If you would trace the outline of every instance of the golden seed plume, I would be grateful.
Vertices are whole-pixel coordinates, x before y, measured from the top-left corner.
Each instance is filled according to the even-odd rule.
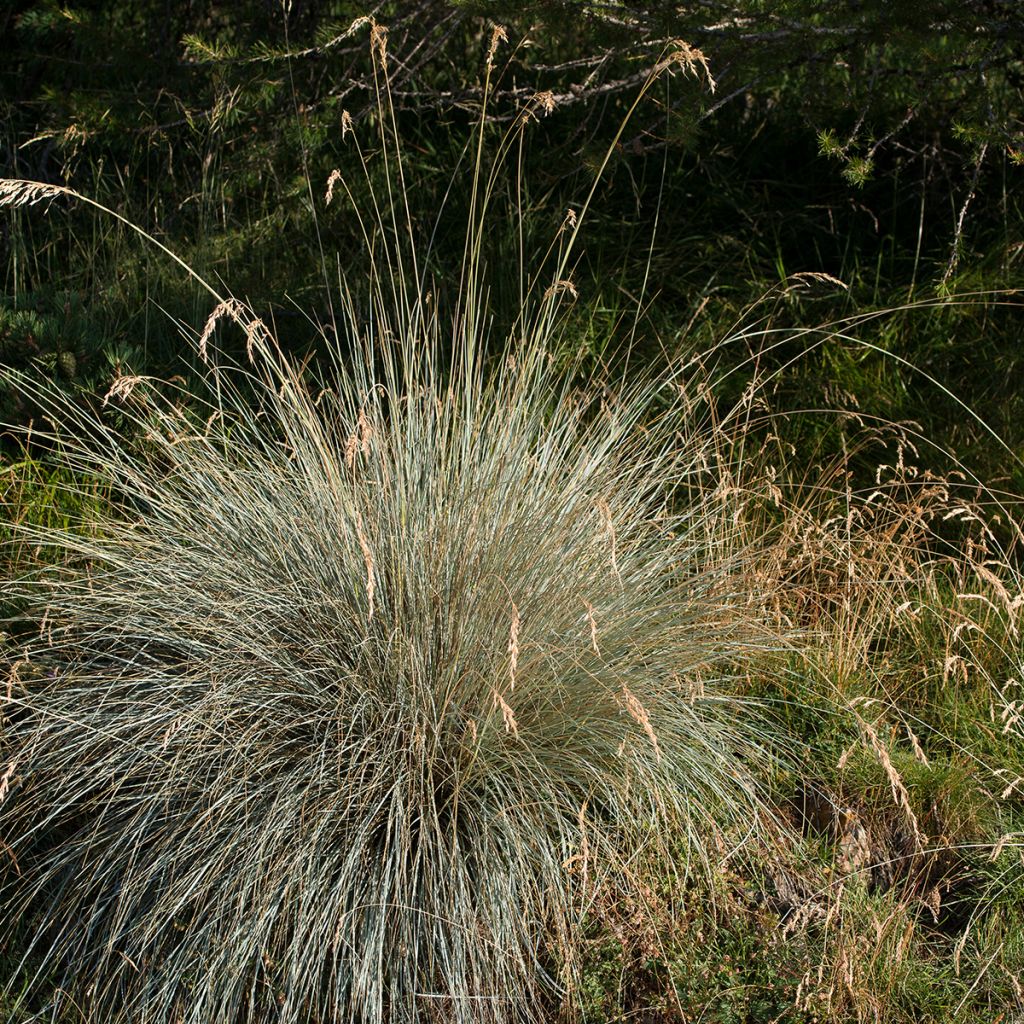
[[[566,292],[570,294],[573,300],[578,299],[578,292],[573,282],[568,279],[559,279],[547,288],[544,299],[548,299],[559,293]]]
[[[225,317],[230,319],[245,331],[247,358],[254,363],[256,343],[268,341],[271,336],[269,330],[261,319],[251,315],[245,306],[235,298],[229,298],[217,304],[206,321],[198,343],[198,354],[204,362],[208,361],[208,344],[215,331],[218,322]]]
[[[11,762],[1,776],[0,774],[0,804],[4,801],[9,790],[11,781],[17,766],[17,760]]]
[[[660,764],[661,756],[660,744],[647,711],[643,705],[638,699],[623,682],[622,696],[625,709],[630,716],[642,729],[653,747],[656,759]]]
[[[202,360],[207,361],[208,345],[210,339],[214,333],[218,321],[227,316],[237,323],[242,323],[243,306],[236,299],[229,298],[217,304],[209,316],[205,324],[198,343],[198,352]]]
[[[507,42],[507,32],[504,26],[499,25],[495,25],[492,32],[486,60],[488,68],[492,68],[497,50],[500,43]]]
[[[909,793],[901,777],[892,762],[887,749],[873,725],[868,722],[855,712],[865,744],[873,751],[886,774],[896,806],[902,809],[910,828],[915,845],[919,851],[927,845],[927,838],[923,833],[911,805]]]
[[[333,169],[328,177],[325,195],[325,205],[329,206],[333,198],[335,185],[343,179],[340,170]],[[344,114],[342,124],[343,126],[342,131],[344,138],[345,127]]]
[[[699,70],[703,71],[704,76],[712,93],[716,90],[717,84],[710,70],[706,56],[697,48],[682,40],[675,40],[667,58],[655,66],[655,73],[659,75],[662,71],[679,68],[697,78]]]
[[[584,599],[583,602],[586,608],[586,616],[590,627],[591,639],[591,645],[594,653],[600,656],[600,652],[598,642],[598,637],[593,605]]]
[[[493,696],[494,708],[501,710],[506,732],[510,733],[514,738],[518,738],[518,728],[515,716],[513,710],[498,690],[494,689],[492,692]]]
[[[375,22],[371,22],[371,51],[376,57],[382,71],[387,71],[387,52],[388,28]]]
[[[598,498],[594,503],[601,518],[602,524],[609,541],[612,568],[616,575],[620,575],[618,561],[616,530],[609,504],[604,498]]]
[[[32,205],[44,200],[57,198],[61,196],[71,194],[70,190],[63,187],[33,181],[18,179],[0,179],[0,206],[17,206]]]
[[[534,95],[533,100],[533,104],[537,107],[543,109],[545,113],[549,114],[553,112],[557,104],[554,93],[549,90],[545,90]]]
[[[147,379],[142,376],[125,374],[117,377],[112,383],[103,398],[102,405],[106,406],[112,397],[122,402],[129,396],[136,386]]]
[[[519,655],[519,637],[521,621],[518,608],[515,603],[511,601],[512,611],[512,617],[508,647],[508,651],[510,658],[509,668],[510,672],[510,689],[514,689]]]
[[[375,608],[375,595],[374,562],[372,552],[365,534],[361,515],[357,511],[355,523],[357,538],[363,555],[367,578],[368,620],[372,620]]]

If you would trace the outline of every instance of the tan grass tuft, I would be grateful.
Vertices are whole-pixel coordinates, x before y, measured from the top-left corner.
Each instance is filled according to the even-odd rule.
[[[360,409],[357,421],[360,451],[365,456],[370,454],[370,440],[373,434],[373,430],[364,409]]]
[[[0,206],[18,206],[33,205],[41,201],[72,194],[70,190],[60,186],[19,179],[0,179]]]
[[[250,362],[254,362],[257,343],[270,341],[272,336],[269,330],[261,319],[250,314],[245,305],[234,298],[228,298],[217,304],[206,321],[198,343],[198,353],[204,362],[208,362],[208,344],[216,329],[217,324],[221,319],[228,318],[242,328],[246,336],[246,353]]]
[[[350,471],[354,469],[355,461],[359,446],[358,436],[354,435],[350,435],[346,441],[344,452],[344,460],[346,467]]]
[[[383,72],[387,70],[387,52],[388,28],[371,20],[371,34],[370,39],[371,51],[377,59],[380,68]]]
[[[590,627],[591,641],[591,645],[594,653],[600,656],[600,652],[598,642],[598,636],[596,622],[593,605],[590,602],[583,600],[586,610],[586,616]]]
[[[557,103],[554,93],[549,90],[545,90],[534,95],[533,100],[533,104],[537,107],[543,109],[545,113],[550,114],[555,110]]]
[[[9,790],[11,781],[17,766],[17,761],[15,760],[8,765],[6,769],[0,777],[0,804],[4,801]]]
[[[915,758],[921,764],[928,767],[930,763],[922,747],[918,738],[908,724],[905,724],[905,729],[910,740]]]
[[[117,376],[103,397],[102,403],[105,407],[112,398],[122,401],[128,398],[137,385],[151,378],[129,374]]]
[[[892,762],[885,744],[881,740],[875,728],[858,714],[857,719],[867,746],[875,753],[889,781],[894,802],[903,812],[912,834],[919,853],[927,844],[927,838],[922,831],[911,805],[909,793],[901,777]]]
[[[655,73],[659,74],[663,71],[676,67],[681,69],[686,73],[698,78],[698,74],[701,70],[712,93],[716,90],[717,84],[712,74],[706,57],[701,50],[682,40],[673,40],[672,49],[666,59],[655,67]]]
[[[590,856],[590,847],[587,832],[586,820],[587,800],[582,803],[577,816],[580,832],[580,849],[563,862],[563,869],[571,873],[576,870],[576,865],[580,864],[580,874],[583,886],[586,891],[588,883]]]
[[[616,575],[620,575],[618,561],[617,540],[615,527],[609,504],[604,498],[598,498],[595,504],[601,518],[603,528],[607,536],[610,548],[610,555],[612,567]]]
[[[356,455],[360,453],[366,457],[370,452],[370,441],[373,435],[373,429],[365,413],[365,409],[361,408],[357,420],[356,429],[346,440],[344,451],[344,460],[346,467],[351,471],[354,467]]]
[[[573,282],[568,279],[561,279],[556,281],[545,290],[545,299],[549,299],[561,293],[568,293],[575,301],[578,297],[578,292]]]
[[[373,25],[373,18],[369,15],[361,15],[353,20],[347,30],[346,35],[350,35],[359,29],[366,25]]]
[[[1012,781],[1004,788],[1000,794],[1000,799],[1005,800],[1009,798],[1018,787],[1024,782],[1024,778],[1018,777]]]
[[[372,551],[370,547],[363,526],[363,521],[361,516],[357,511],[355,523],[357,538],[363,555],[366,572],[366,580],[368,604],[368,621],[373,619],[375,607],[375,576],[374,572],[375,566]]]
[[[325,194],[325,205],[329,206],[333,198],[335,185],[343,179],[340,170],[333,169],[328,177]],[[342,132],[343,138],[345,133],[345,119],[348,115],[345,111],[342,116]],[[349,124],[351,124],[351,119],[349,116]]]
[[[499,44],[508,41],[507,31],[504,26],[496,25],[493,28],[487,54],[486,62],[489,69],[493,68],[494,60]]]
[[[1014,840],[1022,838],[1020,834],[1016,833],[1006,833],[998,839],[998,840],[993,846],[989,856],[989,861],[993,862],[997,860],[1005,848]]]
[[[271,340],[271,334],[261,318],[253,317],[243,324],[246,334],[246,349],[247,357],[251,363],[255,363],[255,350],[258,342],[267,342]]]
[[[30,663],[27,658],[21,658],[15,661],[7,675],[6,686],[6,700],[10,702],[13,698],[15,684],[20,684],[20,671],[22,667],[26,666]]]
[[[624,683],[622,688],[623,704],[627,712],[642,729],[650,742],[655,753],[656,760],[660,763],[661,757],[661,751],[657,736],[647,711],[643,705]]]
[[[849,291],[849,287],[846,283],[832,275],[822,272],[804,271],[791,274],[786,279],[786,287],[783,294],[787,294],[791,291],[798,289],[806,289],[811,282],[833,285],[845,291]]]
[[[516,719],[512,708],[505,700],[502,694],[496,688],[492,692],[493,696],[494,708],[501,710],[506,732],[510,733],[513,737],[518,739],[518,728]]]
[[[519,638],[521,622],[520,614],[516,603],[511,601],[512,616],[508,646],[508,651],[510,658],[509,668],[510,672],[510,689],[514,689],[519,656]]]
[[[227,317],[244,326],[243,318],[244,306],[234,298],[229,298],[218,303],[209,316],[205,324],[198,343],[198,352],[203,361],[208,361],[208,344],[215,331],[218,322],[223,318]]]

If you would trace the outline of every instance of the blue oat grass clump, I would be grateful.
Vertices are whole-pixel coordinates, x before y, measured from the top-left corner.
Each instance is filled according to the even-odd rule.
[[[699,849],[710,821],[760,813],[742,763],[758,756],[743,704],[715,680],[757,644],[746,583],[720,495],[675,511],[674,491],[698,454],[673,408],[650,416],[651,385],[603,402],[554,382],[543,350],[523,349],[488,376],[432,365],[432,344],[408,337],[374,346],[314,384],[258,340],[262,372],[212,365],[209,378],[220,399],[208,417],[188,412],[153,381],[123,379],[120,401],[144,440],[129,442],[86,413],[64,436],[63,458],[122,497],[93,529],[39,536],[62,551],[62,565],[13,584],[46,622],[30,653],[42,678],[12,694],[16,781],[0,810],[0,829],[20,867],[0,888],[1,921],[31,930],[30,957],[107,1020],[511,1020],[534,1014],[542,989],[571,980],[573,945],[591,887],[660,837],[688,835]]]
[[[52,423],[47,439],[71,474],[101,482],[113,498],[87,529],[21,529],[21,539],[49,546],[57,563],[11,582],[7,591],[42,628],[26,654],[35,670],[8,693],[3,752],[12,765],[0,810],[4,856],[18,867],[0,874],[0,940],[25,953],[9,995],[36,1006],[46,994],[103,1022],[517,1021],[544,1018],[552,996],[572,990],[587,906],[609,878],[621,890],[652,848],[688,850],[680,871],[701,865],[719,825],[765,819],[754,777],[763,754],[754,715],[730,681],[738,663],[770,644],[745,554],[739,489],[725,484],[723,427],[710,430],[679,380],[586,375],[556,359],[560,305],[572,297],[565,252],[547,290],[531,290],[506,341],[488,340],[479,251],[471,231],[460,301],[445,321],[411,255],[385,249],[400,234],[377,224],[371,315],[348,302],[318,369],[295,365],[252,311],[231,298],[220,301],[196,344],[204,386],[187,394],[170,383],[125,375],[106,397],[117,418],[19,376]],[[232,362],[214,344],[224,320],[244,330],[248,356]],[[4,183],[7,202],[34,202],[45,187]]]

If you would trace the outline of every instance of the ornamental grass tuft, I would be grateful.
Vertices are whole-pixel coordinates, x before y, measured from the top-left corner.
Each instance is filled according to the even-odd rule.
[[[343,297],[316,364],[282,354],[270,330],[240,301],[222,297],[193,347],[202,382],[193,385],[123,375],[102,404],[79,403],[23,376],[17,380],[51,425],[32,431],[83,488],[101,486],[112,498],[86,525],[19,527],[18,542],[44,546],[54,557],[7,587],[22,619],[40,626],[24,655],[33,672],[9,685],[3,749],[13,758],[0,807],[0,933],[24,955],[16,995],[30,1009],[45,999],[103,1021],[468,1022],[540,1019],[574,983],[581,930],[602,879],[628,889],[642,859],[672,846],[677,871],[698,870],[727,825],[769,826],[756,784],[765,753],[758,716],[731,681],[745,659],[772,646],[742,539],[741,495],[724,465],[727,427],[709,423],[685,377],[591,373],[565,353],[559,323],[574,290],[569,276],[575,217],[552,248],[550,285],[524,282],[522,312],[504,340],[491,337],[480,249],[493,182],[476,167],[462,284],[450,309],[435,298],[400,209],[404,178],[385,115],[380,140],[393,189],[366,219],[370,306]],[[244,332],[246,354],[233,360],[220,342],[233,323]],[[15,201],[35,192],[9,183]]]

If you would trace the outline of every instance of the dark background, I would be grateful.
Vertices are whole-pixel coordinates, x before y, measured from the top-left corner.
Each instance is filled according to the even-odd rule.
[[[117,211],[165,243],[204,276],[273,317],[282,340],[298,352],[315,343],[315,324],[327,318],[339,265],[359,290],[363,244],[350,205],[323,205],[324,183],[334,167],[344,168],[360,204],[381,181],[353,176],[353,143],[342,139],[341,114],[351,112],[362,145],[372,157],[376,103],[367,27],[348,32],[355,17],[370,13],[389,28],[390,80],[405,157],[411,215],[441,297],[458,281],[469,192],[463,153],[480,109],[486,52],[494,23],[507,25],[509,42],[498,49],[484,144],[496,149],[515,116],[538,91],[551,90],[556,102],[523,135],[521,180],[506,172],[487,232],[494,322],[510,323],[518,304],[516,230],[521,222],[527,264],[540,259],[569,206],[579,207],[609,146],[613,148],[585,228],[569,337],[601,357],[616,351],[642,304],[638,341],[649,358],[712,347],[742,324],[815,327],[876,310],[891,311],[822,346],[779,377],[775,398],[784,408],[845,407],[920,424],[922,434],[990,480],[1019,489],[1024,423],[1020,385],[1020,312],[1011,292],[1022,279],[1024,9],[1014,2],[715,2],[686,4],[458,3],[430,0],[397,4],[163,2],[50,3],[21,1],[0,11],[1,174],[70,186]],[[95,394],[119,371],[178,373],[188,350],[177,324],[202,325],[211,302],[175,265],[131,231],[80,203],[6,210],[1,220],[0,358]],[[644,79],[678,37],[701,50],[718,87],[712,92],[704,72],[665,74],[641,101],[612,147]],[[751,340],[719,348],[719,359],[743,362],[757,343]],[[944,388],[982,417],[1012,450],[999,445]],[[5,420],[31,415],[8,394]],[[785,345],[772,356],[781,368],[796,352]],[[792,275],[831,274],[840,286]]]

